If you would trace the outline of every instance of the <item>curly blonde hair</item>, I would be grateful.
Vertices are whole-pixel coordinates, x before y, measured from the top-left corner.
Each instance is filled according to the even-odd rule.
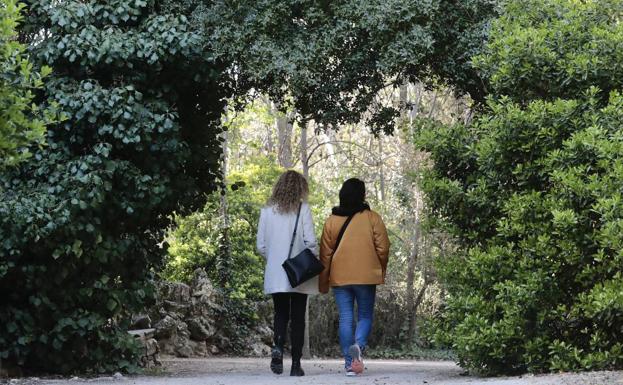
[[[309,194],[308,183],[304,176],[297,172],[292,170],[289,170],[280,175],[280,176],[273,188],[272,195],[267,201],[267,205],[274,206],[279,213],[288,213],[298,211],[299,202],[307,200]]]

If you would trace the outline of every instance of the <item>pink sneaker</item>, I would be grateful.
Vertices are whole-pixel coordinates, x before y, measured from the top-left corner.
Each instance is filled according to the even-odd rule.
[[[364,365],[362,360],[361,351],[360,347],[356,344],[350,346],[349,350],[349,354],[352,358],[351,369],[354,373],[359,374],[363,372],[364,370]]]

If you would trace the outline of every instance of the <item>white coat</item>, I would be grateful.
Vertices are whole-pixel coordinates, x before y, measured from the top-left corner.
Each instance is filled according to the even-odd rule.
[[[257,237],[257,250],[266,260],[264,279],[264,290],[265,294],[284,292],[294,292],[306,294],[318,294],[318,277],[313,278],[294,288],[291,287],[282,264],[287,257],[297,215],[297,211],[285,214],[278,213],[274,207],[268,206],[261,209]],[[296,235],[291,254],[292,258],[307,247],[318,257],[318,245],[315,235],[311,212],[309,205],[305,201],[302,205]]]

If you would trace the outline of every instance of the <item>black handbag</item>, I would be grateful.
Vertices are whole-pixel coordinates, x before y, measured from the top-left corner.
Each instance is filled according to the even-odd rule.
[[[291,286],[293,288],[320,274],[324,269],[324,267],[317,257],[313,253],[312,251],[306,248],[294,257],[290,258],[296,233],[302,203],[298,210],[296,221],[288,256],[282,265],[286,273]]]

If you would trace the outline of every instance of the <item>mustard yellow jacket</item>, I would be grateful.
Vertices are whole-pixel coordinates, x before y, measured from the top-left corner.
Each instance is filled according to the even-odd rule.
[[[371,210],[365,210],[354,215],[345,232],[336,251],[334,250],[339,231],[348,217],[344,216],[331,215],[325,222],[322,234],[320,248],[320,259],[325,267],[319,278],[319,290],[323,293],[327,293],[330,286],[339,286],[353,284],[380,284],[384,283],[390,244],[386,228],[379,214]]]

